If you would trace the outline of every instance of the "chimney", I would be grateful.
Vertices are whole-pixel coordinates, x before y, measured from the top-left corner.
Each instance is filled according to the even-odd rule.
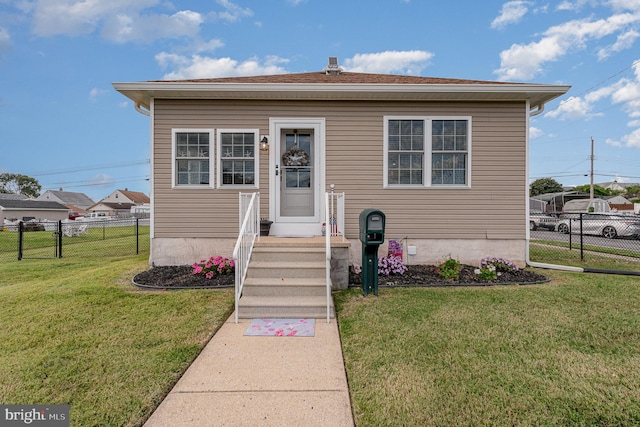
[[[338,75],[341,73],[342,69],[338,64],[338,58],[336,57],[329,57],[328,61],[328,66],[327,66],[322,70],[328,75]]]

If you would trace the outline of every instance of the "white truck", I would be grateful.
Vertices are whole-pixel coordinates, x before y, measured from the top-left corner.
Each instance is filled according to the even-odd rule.
[[[103,212],[91,212],[93,213],[88,213],[81,217],[76,218],[76,221],[93,221],[108,220],[113,219],[112,217]]]

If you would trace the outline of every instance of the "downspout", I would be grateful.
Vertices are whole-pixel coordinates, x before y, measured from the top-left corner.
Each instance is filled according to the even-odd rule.
[[[146,106],[143,110],[143,107],[140,102],[135,102],[134,106],[135,106],[136,111],[137,111],[142,114],[149,117],[150,116],[150,112],[148,108]]]
[[[529,111],[526,121],[526,185],[527,187],[525,192],[526,196],[526,226],[526,236],[525,261],[528,266],[539,268],[553,269],[558,270],[574,272],[584,272],[584,268],[577,267],[535,262],[530,260],[530,230],[529,225],[530,219],[529,215],[530,211],[528,186],[529,178],[529,137],[530,117],[534,117],[540,114],[544,111],[545,104],[543,103],[534,106],[535,110],[532,110],[527,99],[527,108]]]
[[[545,106],[545,104],[543,103],[535,106],[533,107],[537,107],[535,111],[534,109],[533,111],[530,109],[529,117],[534,117],[544,112]]]

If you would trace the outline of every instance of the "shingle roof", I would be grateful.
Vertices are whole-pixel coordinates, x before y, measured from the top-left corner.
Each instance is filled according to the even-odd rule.
[[[566,93],[571,86],[565,85],[556,85],[456,79],[400,75],[345,72],[337,74],[327,74],[322,71],[305,73],[181,80],[158,80],[128,83],[113,83],[114,88],[132,100],[137,105],[150,109],[151,99],[171,99],[194,100],[198,99],[245,100],[318,100],[399,101],[529,101],[531,108],[541,108],[545,103]]]
[[[122,194],[131,200],[136,204],[141,204],[150,203],[150,198],[145,194],[141,192],[138,192],[126,190],[119,190]]]
[[[57,190],[48,190],[39,197],[38,200],[46,200],[46,194],[49,193],[60,200],[64,204],[69,204],[81,207],[87,207],[95,203],[94,201],[85,194],[80,192],[73,192]]]
[[[5,209],[14,209],[12,210],[21,209],[30,210],[34,209],[41,210],[63,210],[67,211],[69,209],[67,207],[57,202],[51,201],[42,201],[30,199],[22,200],[14,200],[0,199],[0,208]]]
[[[25,196],[20,194],[6,193],[0,193],[0,200],[24,200],[29,198]]]
[[[511,83],[479,80],[472,80],[399,75],[343,72],[336,74],[329,75],[324,72],[309,72],[302,73],[252,76],[246,77],[234,77],[199,79],[175,80],[152,80],[149,82],[163,82],[222,83],[255,83],[278,84],[398,84],[492,84],[515,84]]]

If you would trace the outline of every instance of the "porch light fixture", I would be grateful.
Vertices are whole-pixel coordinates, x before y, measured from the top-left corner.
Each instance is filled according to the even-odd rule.
[[[260,141],[260,151],[268,151],[268,140],[267,136],[263,136],[261,140]]]

